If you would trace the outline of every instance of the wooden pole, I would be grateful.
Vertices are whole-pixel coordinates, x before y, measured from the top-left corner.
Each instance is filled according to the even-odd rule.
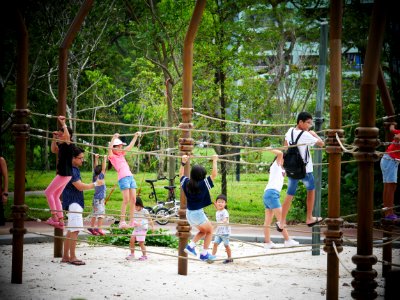
[[[27,118],[29,114],[27,107],[28,75],[28,33],[23,18],[18,10],[15,10],[17,28],[17,57],[16,108],[13,112],[15,116],[15,123],[12,128],[15,138],[15,167],[14,176],[15,180],[14,185],[14,205],[12,206],[13,228],[9,231],[13,234],[12,247],[12,266],[11,283],[22,284],[24,234],[27,232],[24,226],[24,221],[26,214],[27,207],[25,204],[25,182],[26,160],[26,142],[29,132],[29,126],[27,123]]]
[[[373,253],[373,206],[374,181],[374,162],[379,159],[374,149],[379,145],[378,134],[379,130],[375,127],[376,117],[376,90],[380,64],[380,60],[386,21],[386,5],[385,1],[375,1],[371,20],[361,86],[360,121],[360,125],[355,132],[356,137],[355,142],[359,149],[359,151],[353,155],[358,161],[358,195],[357,204],[358,217],[357,240],[357,254],[352,257],[353,262],[358,266],[351,272],[354,278],[352,282],[353,290],[351,294],[354,299],[374,299],[378,296],[376,290],[377,284],[375,279],[377,275],[377,271],[371,267],[377,262],[377,258]]]
[[[341,140],[343,138],[342,121],[342,94],[341,83],[342,70],[341,66],[342,36],[342,27],[343,5],[342,1],[331,0],[330,15],[330,39],[329,37],[330,48],[330,129],[327,133],[328,137],[326,150],[329,156],[328,159],[329,164],[328,177],[328,217],[326,221],[327,226],[324,250],[327,254],[327,286],[326,299],[338,299],[339,287],[339,262],[335,252],[334,246],[339,253],[343,251],[342,242],[343,244],[342,236],[343,234],[340,228],[343,221],[340,217],[340,194],[341,156],[342,150],[336,138],[337,134]]]
[[[86,0],[82,5],[71,25],[59,49],[59,61],[58,84],[58,99],[57,114],[60,115],[66,116],[66,109],[67,87],[68,63],[68,51],[80,28],[85,18],[89,12],[93,4],[94,0]],[[63,243],[63,239],[57,237],[63,237],[63,230],[55,227],[54,232],[55,237],[54,242],[54,257],[62,257]],[[59,125],[57,121],[57,125]]]
[[[206,0],[197,0],[184,42],[183,57],[183,91],[182,108],[180,109],[182,116],[182,123],[178,126],[182,129],[188,129],[193,128],[192,119],[193,110],[192,107],[192,78],[193,56],[193,47],[194,41],[201,19],[206,4]],[[179,238],[179,247],[178,251],[180,258],[178,258],[178,274],[183,275],[187,275],[188,267],[188,263],[186,259],[187,255],[184,250],[189,238],[191,235],[190,230],[191,228],[186,219],[186,209],[187,205],[185,196],[181,188],[180,199],[179,219],[176,234]],[[182,130],[181,138],[179,140],[179,144],[180,154],[190,155],[192,153],[194,142],[189,131]],[[190,167],[190,160],[185,167],[185,175],[189,177]]]

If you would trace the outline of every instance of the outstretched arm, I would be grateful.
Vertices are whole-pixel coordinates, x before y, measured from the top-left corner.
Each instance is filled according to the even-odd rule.
[[[55,131],[54,133],[53,131],[53,137],[51,145],[51,152],[54,153],[58,153],[58,146],[56,140],[57,139],[59,138],[59,132]]]
[[[106,173],[106,169],[107,155],[104,155],[102,163],[102,173],[104,174]]]
[[[181,178],[184,174],[184,167],[188,161],[189,159],[190,158],[186,155],[183,155],[181,160],[181,164],[179,172],[179,177]]]
[[[70,134],[67,128],[67,126],[65,122],[65,116],[58,116],[58,120],[60,124],[63,129],[63,133],[64,141],[65,143],[70,144],[71,138]]]
[[[115,139],[119,137],[119,133],[115,133],[112,138],[109,144],[108,151],[108,155],[109,157],[113,156],[113,144]]]
[[[129,151],[131,150],[136,142],[137,139],[139,139],[137,138],[141,136],[141,132],[137,132],[135,133],[133,138],[128,146],[126,146],[124,150]]]
[[[277,156],[276,160],[278,165],[281,166],[283,165],[283,152],[277,149],[271,149],[270,151],[276,155]]]
[[[98,164],[98,162],[99,154],[95,154],[94,157],[95,155],[94,160],[94,169]]]
[[[210,176],[213,181],[217,177],[218,173],[217,165],[218,155],[213,155],[212,158],[212,171]]]

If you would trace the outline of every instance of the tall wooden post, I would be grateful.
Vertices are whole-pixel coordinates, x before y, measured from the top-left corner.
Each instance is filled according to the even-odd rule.
[[[192,119],[193,110],[192,107],[192,78],[193,56],[193,47],[194,41],[201,19],[206,4],[206,0],[197,0],[184,42],[183,57],[183,95],[181,112],[182,116],[182,123],[178,126],[182,129],[189,129],[193,128]],[[187,275],[188,265],[187,259],[184,259],[187,255],[184,250],[190,236],[191,236],[189,224],[186,219],[186,210],[187,206],[185,196],[181,188],[180,199],[179,219],[176,234],[179,238],[179,247],[178,251],[180,258],[178,258],[178,274],[183,275]],[[179,140],[179,144],[180,154],[190,155],[192,153],[194,142],[191,136],[191,132],[187,130],[182,130],[181,138]],[[185,175],[189,177],[190,167],[190,160],[185,167]]]
[[[27,118],[29,114],[27,107],[28,75],[28,33],[23,19],[19,11],[17,10],[13,12],[16,14],[17,34],[17,61],[16,104],[16,108],[13,112],[16,118],[15,123],[12,128],[15,138],[15,167],[14,176],[15,180],[14,185],[14,205],[12,206],[13,226],[10,230],[13,236],[12,245],[12,266],[11,283],[22,284],[23,258],[24,235],[27,231],[24,227],[24,223],[27,207],[25,204],[25,182],[26,160],[26,141],[28,137],[29,129],[27,122]]]
[[[89,12],[93,4],[93,0],[86,0],[82,5],[71,25],[59,49],[59,61],[58,84],[58,99],[57,114],[65,116],[66,114],[67,81],[68,69],[68,51],[80,28],[85,18]],[[54,232],[55,239],[54,240],[54,257],[62,257],[63,244],[63,240],[56,237],[63,237],[63,230],[55,227]],[[57,125],[59,125],[57,121]]]
[[[327,254],[327,288],[326,299],[338,299],[339,285],[339,263],[334,248],[335,245],[339,253],[343,251],[342,242],[342,232],[340,228],[343,221],[340,217],[340,194],[341,156],[342,150],[336,138],[336,133],[341,140],[344,134],[342,128],[342,102],[341,75],[342,77],[341,59],[342,43],[341,45],[342,33],[342,25],[343,5],[342,1],[331,0],[330,15],[330,39],[329,37],[330,50],[330,129],[327,133],[328,137],[326,150],[329,155],[328,186],[328,217],[326,221],[327,226],[324,250]]]
[[[375,280],[377,273],[371,266],[377,263],[377,259],[373,252],[373,203],[374,181],[374,163],[378,158],[374,149],[379,145],[378,134],[379,130],[375,127],[376,115],[376,91],[384,33],[386,21],[385,1],[375,1],[373,10],[368,38],[368,42],[363,73],[361,88],[360,110],[361,114],[360,121],[360,126],[355,131],[356,136],[355,143],[358,147],[359,151],[353,155],[358,161],[358,203],[357,254],[352,257],[353,262],[358,266],[352,272],[353,278],[352,285],[354,289],[351,294],[354,299],[373,299],[377,297],[376,287],[377,283]]]

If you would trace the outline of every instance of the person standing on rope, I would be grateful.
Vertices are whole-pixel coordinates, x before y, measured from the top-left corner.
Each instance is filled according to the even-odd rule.
[[[71,128],[67,127],[64,116],[59,116],[58,120],[61,126],[61,130],[59,131],[53,132],[53,139],[51,145],[51,152],[58,154],[58,160],[56,168],[57,170],[57,175],[45,190],[45,195],[47,199],[52,216],[45,222],[48,224],[57,228],[63,229],[64,225],[62,207],[60,197],[67,183],[71,180],[72,172],[72,154],[74,146],[71,141],[73,132]],[[61,140],[58,143],[55,139]]]
[[[386,151],[381,160],[380,165],[382,171],[384,188],[383,186],[383,206],[388,209],[385,211],[385,219],[397,221],[400,217],[395,214],[393,209],[394,203],[394,197],[397,186],[397,181],[398,169],[400,162],[400,130],[396,130],[394,125],[392,123],[389,128],[390,132],[394,134],[394,138],[392,142],[388,147]]]
[[[91,220],[91,227],[87,230],[93,235],[105,235],[104,231],[101,229],[105,212],[106,184],[99,186],[95,186],[95,191],[93,197],[92,206],[93,210],[92,212],[93,214]],[[107,155],[104,155],[103,160],[101,165],[98,164],[99,154],[95,154],[94,164],[95,166],[93,176],[93,182],[95,182],[99,179],[104,180],[105,176],[106,168]],[[96,220],[97,218],[97,227],[95,227]]]
[[[4,226],[5,224],[5,220],[4,209],[7,204],[8,198],[8,191],[9,193],[8,186],[8,170],[6,160],[2,157],[0,157],[0,192],[1,196],[0,207],[0,226]]]
[[[63,256],[61,262],[64,263],[69,263],[73,265],[85,265],[85,263],[76,257],[76,244],[79,231],[83,229],[83,218],[82,214],[84,207],[84,198],[83,191],[85,190],[94,189],[95,187],[104,185],[104,181],[100,179],[94,182],[87,184],[82,182],[79,168],[81,167],[84,161],[84,150],[78,147],[74,147],[72,155],[72,175],[71,179],[66,186],[62,194],[63,200],[63,208],[68,211],[68,228],[64,244]]]
[[[223,241],[227,255],[227,259],[222,262],[225,264],[233,262],[230,245],[229,244],[229,238],[231,231],[231,227],[226,225],[229,224],[229,214],[227,208],[227,198],[224,194],[220,194],[216,199],[215,204],[217,210],[216,213],[216,217],[217,227],[214,239],[214,243],[212,251],[212,255],[215,256],[219,245]]]
[[[145,244],[145,240],[148,228],[149,222],[151,225],[153,231],[154,229],[154,224],[150,216],[150,213],[145,209],[142,201],[140,197],[136,198],[135,212],[134,216],[135,220],[135,227],[132,233],[130,240],[130,254],[125,258],[128,260],[135,260],[135,242],[138,241],[140,247],[142,252],[142,256],[137,260],[144,261],[148,259]]]
[[[117,133],[114,134],[109,144],[108,153],[108,158],[111,163],[114,167],[118,174],[118,183],[122,193],[123,199],[121,207],[121,211],[119,227],[121,229],[129,228],[130,227],[134,227],[134,216],[136,197],[136,189],[137,187],[136,182],[125,158],[126,152],[132,149],[137,139],[141,134],[140,132],[136,132],[131,142],[127,147],[123,148],[126,144],[119,139],[119,134]],[[126,208],[129,203],[130,207],[129,214],[130,221],[129,225],[125,222],[126,214]]]
[[[193,166],[190,173],[190,179],[184,175],[184,167],[189,159],[188,155],[183,155],[179,174],[180,176],[180,183],[187,200],[187,206],[186,217],[191,226],[195,226],[199,231],[183,251],[194,256],[198,256],[195,250],[196,244],[200,239],[204,238],[203,250],[200,255],[201,260],[211,263],[216,257],[208,252],[208,249],[212,239],[213,231],[213,227],[204,212],[204,208],[212,203],[209,191],[214,185],[213,182],[217,176],[218,173],[217,166],[218,155],[212,155],[212,171],[210,176],[206,177],[207,172],[203,166],[197,165]]]
[[[270,227],[274,215],[277,220],[281,220],[282,210],[280,199],[280,193],[283,187],[285,170],[282,168],[283,164],[283,153],[279,150],[273,149],[269,150],[276,155],[272,164],[269,171],[270,173],[268,182],[265,188],[263,197],[263,201],[265,208],[264,236],[264,247],[266,250],[271,249],[276,247],[275,243],[271,241],[270,236]],[[289,238],[289,235],[285,227],[282,232],[284,239],[284,247],[291,247],[299,245],[299,242]]]
[[[297,118],[297,126],[288,130],[285,136],[284,146],[288,146],[290,141],[292,141],[292,134],[295,141],[298,135],[302,133],[297,143],[300,154],[306,164],[306,174],[303,179],[295,179],[288,177],[288,187],[286,196],[282,208],[282,216],[279,224],[276,224],[277,230],[281,233],[286,224],[286,218],[296,191],[298,183],[301,180],[307,189],[307,200],[306,204],[307,208],[306,219],[306,224],[311,227],[319,223],[323,220],[321,217],[314,217],[312,214],[314,206],[315,196],[315,188],[313,172],[313,164],[310,152],[309,153],[308,145],[317,145],[323,148],[324,142],[314,131],[310,130],[313,124],[312,115],[307,112],[300,112]],[[309,159],[306,161],[306,156]]]

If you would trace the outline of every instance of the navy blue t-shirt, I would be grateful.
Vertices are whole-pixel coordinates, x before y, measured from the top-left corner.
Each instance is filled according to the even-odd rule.
[[[210,176],[209,176],[205,179],[199,182],[199,193],[195,194],[192,194],[188,193],[187,189],[187,185],[189,181],[189,178],[185,176],[182,176],[180,180],[181,185],[187,199],[187,209],[190,210],[196,210],[201,209],[211,204],[213,204],[212,203],[209,191],[213,186],[214,188],[213,182]]]
[[[72,183],[81,180],[80,170],[76,167],[72,167],[72,177],[71,179],[66,186],[62,193],[63,207],[64,210],[68,210],[70,204],[75,203],[79,204],[83,209],[84,207],[84,200],[83,191],[79,191]]]

